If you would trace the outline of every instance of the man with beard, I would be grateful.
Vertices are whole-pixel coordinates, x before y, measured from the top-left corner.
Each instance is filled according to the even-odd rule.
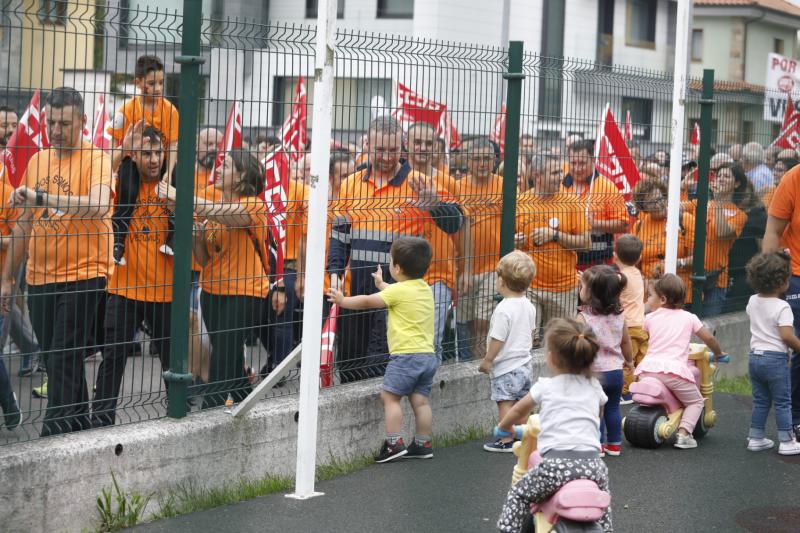
[[[5,149],[11,136],[16,129],[18,122],[18,116],[15,110],[8,106],[2,105],[0,108],[0,148]]]

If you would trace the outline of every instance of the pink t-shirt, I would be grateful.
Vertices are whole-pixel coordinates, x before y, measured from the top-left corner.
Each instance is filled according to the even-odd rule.
[[[660,308],[645,317],[644,329],[649,333],[649,343],[647,353],[645,357],[635,370],[635,376],[644,372],[670,374],[694,383],[695,380],[688,362],[690,340],[692,335],[703,328],[703,324],[696,315],[681,309]]]
[[[587,308],[582,310],[580,314],[592,329],[600,346],[596,358],[591,367],[592,372],[607,372],[623,369],[624,358],[621,348],[621,344],[625,322],[624,314],[598,315]]]

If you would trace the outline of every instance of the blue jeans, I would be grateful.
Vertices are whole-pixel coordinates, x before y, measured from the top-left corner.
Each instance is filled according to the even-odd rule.
[[[450,288],[443,282],[437,282],[430,286],[433,293],[435,309],[434,320],[434,350],[440,362],[442,361],[443,348],[442,344],[445,330],[447,314],[452,304],[452,293]]]
[[[0,352],[0,405],[5,407],[9,399],[13,398],[13,388],[4,360],[4,356]],[[0,331],[2,331],[4,323],[5,317],[0,316]]]
[[[704,291],[703,308],[703,316],[706,317],[716,316],[722,313],[722,311],[725,301],[727,289],[716,287],[712,289]]]
[[[271,305],[272,292],[266,302],[267,308],[267,343],[263,345],[269,351],[273,367],[281,363],[293,349],[295,345],[294,324],[295,311],[300,303],[295,293],[296,270],[285,268],[283,275],[286,299],[285,308],[281,314],[276,314]]]
[[[771,404],[774,405],[779,441],[784,442],[793,440],[791,412],[790,383],[790,376],[787,353],[771,351],[751,352],[749,358],[749,372],[752,388],[753,402],[751,422],[749,433],[749,438],[764,438],[764,431]]]
[[[620,406],[620,401],[624,380],[623,369],[605,372],[601,372],[598,377],[604,392],[608,398],[608,400],[604,407],[603,416],[600,423],[600,436],[601,442],[608,444],[621,444],[622,440],[622,420]]]
[[[800,424],[800,357],[796,352],[791,359],[791,366],[790,370],[791,382],[791,400],[792,424],[796,425]],[[800,276],[792,276],[790,279],[790,285],[785,294],[785,298],[792,310],[794,318],[794,327],[796,335],[800,335]]]

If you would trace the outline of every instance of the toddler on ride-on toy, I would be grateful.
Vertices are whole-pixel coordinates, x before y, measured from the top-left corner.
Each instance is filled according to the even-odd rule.
[[[712,334],[705,328],[697,316],[683,309],[686,292],[686,288],[682,280],[674,274],[665,274],[662,278],[651,284],[648,305],[651,311],[645,318],[645,329],[649,335],[649,346],[647,354],[634,373],[641,379],[639,383],[630,386],[636,401],[637,389],[645,393],[647,378],[660,381],[683,406],[675,447],[683,449],[697,448],[697,443],[692,434],[703,411],[704,399],[698,387],[694,373],[689,365],[689,344],[693,333],[713,351],[715,362],[724,355],[719,344]],[[630,428],[626,428],[626,437]]]
[[[532,503],[540,503],[548,499],[566,484],[576,480],[592,480],[603,491],[608,491],[608,469],[600,457],[601,446],[599,438],[600,415],[607,399],[598,380],[591,376],[590,368],[597,354],[599,344],[590,327],[574,320],[554,319],[546,326],[545,341],[548,365],[554,376],[550,378],[539,378],[527,395],[513,406],[496,428],[497,436],[512,434],[514,422],[529,414],[536,403],[540,408],[541,431],[538,436],[538,450],[542,460],[536,467],[528,471],[510,490],[497,525],[498,529],[505,532],[519,532]],[[600,522],[604,531],[612,531],[610,507],[606,509]]]

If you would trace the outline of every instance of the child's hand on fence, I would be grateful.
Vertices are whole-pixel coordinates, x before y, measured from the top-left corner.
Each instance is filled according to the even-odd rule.
[[[341,290],[334,288],[330,288],[328,292],[328,301],[333,304],[341,305],[344,299],[344,295]]]
[[[382,289],[385,284],[383,280],[382,266],[378,265],[376,271],[372,273],[372,276],[375,286],[378,290],[382,290]]]
[[[272,292],[271,303],[274,312],[278,315],[282,314],[285,308],[286,304],[286,298],[285,287],[280,287],[276,286]]]
[[[483,373],[488,375],[491,372],[492,362],[484,358],[481,361],[478,368],[479,372]]]

